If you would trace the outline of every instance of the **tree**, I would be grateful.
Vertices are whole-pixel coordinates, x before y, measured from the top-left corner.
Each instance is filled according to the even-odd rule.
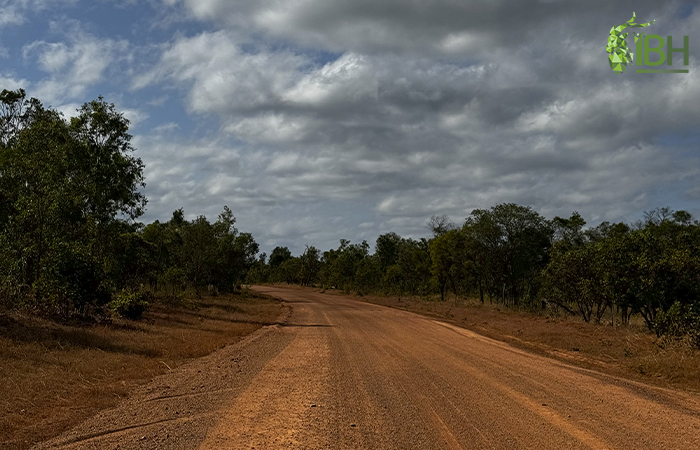
[[[303,254],[299,257],[300,263],[300,274],[301,284],[304,286],[310,286],[317,278],[321,267],[320,252],[317,248],[307,245]]]
[[[586,321],[600,321],[604,310],[617,306],[624,324],[632,313],[640,313],[650,330],[658,330],[659,316],[666,325],[669,317],[685,317],[681,311],[692,311],[700,298],[700,234],[689,213],[682,211],[675,213],[669,208],[659,208],[645,213],[646,219],[633,229],[624,224],[610,224],[605,222],[594,228],[584,232],[585,242],[573,245],[571,240],[561,239],[556,242],[551,252],[551,259],[543,275],[546,282],[546,297],[563,307],[568,303],[573,305]],[[674,306],[677,311],[672,314],[667,314]]]
[[[179,266],[184,269],[190,283],[198,290],[203,287],[209,284],[213,281],[213,271],[216,265],[218,255],[217,242],[214,229],[205,216],[198,216],[194,221],[188,222],[181,228],[180,233],[182,240],[182,245],[178,248],[177,255]]]
[[[133,156],[127,120],[102,98],[85,104],[68,123],[56,110],[46,108],[36,99],[26,100],[24,90],[4,91],[0,95],[0,196],[4,205],[0,207],[1,249],[6,257],[1,260],[3,272],[9,274],[8,281],[31,289],[34,300],[68,314],[74,311],[84,315],[91,308],[104,304],[119,283],[112,269],[118,260],[113,243],[123,231],[117,222],[134,220],[142,214],[147,199],[138,191],[143,185],[143,165],[140,159]]]
[[[280,246],[274,248],[270,255],[269,260],[269,264],[272,271],[276,269],[285,261],[292,257],[291,251],[286,247],[278,247]]]
[[[270,270],[269,266],[266,262],[267,257],[266,253],[262,252],[259,256],[257,260],[251,267],[246,275],[246,283],[254,284],[261,283],[267,283],[270,279]]]
[[[457,286],[460,280],[466,279],[466,252],[464,235],[461,229],[453,229],[445,233],[436,237],[430,241],[430,256],[432,261],[431,270],[434,281],[438,287],[441,296],[441,300],[445,301],[445,294],[448,286],[452,288],[453,293],[457,296]]]
[[[545,287],[544,291],[546,300],[555,304],[570,313],[574,313],[567,305],[573,303],[585,322],[593,320],[598,323],[606,310],[611,305],[599,272],[601,265],[600,254],[595,244],[583,245],[572,248],[567,248],[567,244],[559,241],[552,251],[551,258],[543,273],[545,280]]]
[[[635,230],[623,239],[621,253],[627,256],[626,264],[620,267],[620,278],[626,280],[625,287],[626,291],[625,300],[635,312],[639,312],[650,330],[654,329],[657,313],[668,311],[675,302],[685,305],[696,305],[700,296],[700,262],[697,229],[684,231],[684,226],[671,223],[658,223],[650,222],[645,229]]]
[[[427,226],[433,233],[435,237],[443,235],[451,230],[455,229],[454,223],[451,223],[449,216],[445,215],[433,215],[429,221],[428,220]]]
[[[553,234],[553,230],[551,224],[531,208],[512,204],[499,204],[489,210],[475,209],[465,223],[465,229],[472,253],[471,261],[477,266],[482,281],[490,297],[500,298],[504,303],[516,303],[524,296],[531,300],[535,298],[539,273],[546,264]]]
[[[397,264],[401,269],[404,279],[404,286],[409,293],[414,294],[425,294],[429,288],[431,273],[430,269],[431,263],[429,242],[425,239],[415,240],[410,238],[401,240],[397,260]]]
[[[347,291],[357,287],[357,281],[356,277],[358,268],[364,259],[369,256],[369,244],[365,241],[359,244],[351,244],[349,240],[341,239],[339,248],[325,251],[321,259],[321,267],[319,271],[319,279],[324,286],[335,286]]]
[[[214,277],[209,284],[214,284],[219,290],[227,292],[239,286],[246,277],[248,272],[255,264],[259,247],[250,233],[239,233],[234,226],[236,220],[228,206],[224,206],[224,209],[213,226],[217,244],[217,258],[214,273]]]
[[[238,288],[242,281],[246,278],[248,271],[252,268],[256,261],[256,256],[259,250],[259,246],[253,237],[251,233],[240,233],[232,239],[232,245],[228,247],[224,247],[224,256],[220,261],[226,273],[226,278],[223,278],[227,284],[227,288],[232,287]]]
[[[399,252],[399,246],[401,245],[402,239],[399,235],[393,232],[391,232],[379,236],[376,241],[375,248],[375,254],[379,260],[380,269],[384,274],[388,267],[396,263]]]
[[[376,255],[369,255],[361,260],[357,265],[354,280],[354,284],[358,294],[365,294],[377,289],[381,282],[382,275]]]
[[[96,216],[97,220],[109,220],[120,214],[130,219],[135,219],[143,214],[146,201],[145,197],[137,190],[146,185],[143,181],[143,162],[131,154],[134,150],[130,143],[132,137],[128,132],[129,121],[110,104],[99,98],[82,106],[77,117],[71,118],[70,129],[81,143],[84,150],[75,155],[80,163],[82,176],[79,182],[83,195],[88,194],[84,204],[88,213]]]
[[[280,281],[284,281],[288,284],[295,284],[300,282],[301,264],[298,258],[294,257],[285,260],[277,269],[277,276]]]
[[[402,266],[398,264],[395,264],[388,267],[385,273],[384,278],[386,283],[390,290],[392,290],[397,293],[400,301],[406,289],[407,277],[403,270]]]
[[[586,236],[583,230],[586,222],[578,212],[574,212],[569,219],[562,218],[557,216],[552,220],[552,224],[554,233],[554,242],[560,242],[568,248],[579,247],[583,246],[586,241]]]

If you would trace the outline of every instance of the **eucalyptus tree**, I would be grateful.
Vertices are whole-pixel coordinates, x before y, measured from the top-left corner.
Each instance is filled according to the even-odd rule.
[[[0,196],[3,205],[0,216],[3,273],[7,274],[4,282],[21,286],[39,303],[53,307],[66,314],[76,311],[85,314],[87,308],[105,303],[119,284],[115,240],[125,231],[124,224],[134,232],[133,221],[143,213],[147,199],[138,191],[143,185],[143,162],[133,154],[127,119],[101,97],[82,106],[74,117],[67,121],[58,111],[44,107],[38,99],[27,100],[24,90],[11,91],[5,90],[0,93]]]
[[[476,266],[484,286],[490,297],[495,297],[503,302],[516,304],[523,298],[534,299],[538,288],[540,270],[546,265],[553,235],[552,224],[531,208],[510,203],[497,205],[489,210],[479,209],[474,210],[466,221],[464,228],[472,253],[472,261]]]

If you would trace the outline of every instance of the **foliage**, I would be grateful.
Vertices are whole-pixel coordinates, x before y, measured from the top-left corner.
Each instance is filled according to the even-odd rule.
[[[457,295],[457,287],[461,279],[464,280],[468,277],[467,270],[467,263],[466,242],[464,230],[460,229],[452,229],[436,236],[430,243],[431,269],[434,283],[437,285],[442,300],[444,300],[447,288],[450,287],[455,295]]]
[[[292,257],[291,251],[286,247],[278,247],[280,246],[274,248],[270,255],[269,262],[270,267],[273,271],[279,267],[282,263]]]
[[[428,224],[433,233],[433,238],[417,240],[404,238],[393,232],[380,235],[376,241],[375,252],[370,255],[368,243],[353,244],[343,238],[339,247],[326,251],[318,261],[309,246],[301,257],[293,257],[287,248],[277,247],[273,252],[277,266],[269,280],[310,285],[318,282],[323,286],[361,293],[380,292],[399,296],[438,293],[444,302],[447,292],[452,292],[456,301],[462,296],[478,295],[482,302],[486,299],[508,306],[532,308],[554,307],[558,311],[580,316],[584,321],[601,322],[607,313],[627,324],[632,314],[639,314],[650,329],[662,334],[669,333],[660,324],[679,322],[668,314],[676,302],[688,311],[700,310],[700,226],[688,212],[659,208],[645,213],[645,220],[632,225],[604,222],[595,227],[585,228],[586,222],[577,211],[568,218],[556,217],[549,221],[529,207],[512,204],[501,204],[489,209],[475,209],[460,227],[453,225],[447,216],[434,216]],[[308,271],[307,259],[313,262],[314,270]],[[256,270],[264,274],[262,261]],[[274,268],[270,257],[269,271]]]
[[[246,279],[248,272],[257,262],[258,245],[250,233],[239,233],[234,225],[236,220],[231,211],[226,205],[216,222],[212,223],[204,216],[199,216],[191,221],[186,220],[182,209],[174,211],[171,220],[165,223],[155,222],[145,227],[142,233],[143,240],[150,245],[153,261],[149,282],[154,290],[163,290],[171,296],[175,296],[189,285],[199,293],[211,286],[222,292],[230,292]]]
[[[138,286],[145,285],[156,294],[162,291],[171,298],[180,298],[187,287],[228,292],[239,286],[257,260],[258,246],[250,233],[238,233],[232,211],[227,206],[212,224],[202,215],[188,222],[182,209],[176,210],[169,222],[156,221],[145,226],[134,221],[145,212],[146,199],[139,190],[143,187],[143,162],[133,154],[127,119],[101,98],[84,104],[69,121],[54,109],[44,107],[38,99],[26,100],[24,90],[12,91],[5,90],[0,93],[0,275],[0,301],[5,308],[28,307],[63,316],[98,316],[109,310],[134,316],[139,316]],[[318,268],[313,266],[307,278],[312,277]]]
[[[697,341],[700,312],[700,225],[689,212],[660,208],[645,212],[644,220],[631,224],[605,222],[590,228],[579,213],[547,220],[530,207],[509,203],[473,210],[460,227],[444,215],[433,216],[428,223],[432,238],[411,239],[389,232],[378,236],[373,254],[366,240],[356,244],[342,238],[338,247],[324,252],[307,244],[302,254],[294,257],[288,247],[275,247],[267,258],[251,234],[236,230],[234,213],[226,206],[213,223],[201,214],[188,221],[182,208],[175,211],[167,222],[137,223],[147,203],[143,193],[143,163],[134,154],[126,118],[101,97],[82,106],[70,120],[35,99],[28,99],[22,90],[0,92],[0,306],[7,308],[28,307],[62,316],[96,316],[109,312],[137,318],[147,306],[144,289],[161,298],[182,299],[187,288],[200,292],[227,292],[239,288],[242,282],[281,282],[330,287],[362,293],[378,292],[400,296],[439,294],[443,302],[450,291],[456,300],[471,295],[507,306],[538,308],[546,306],[581,316],[584,321],[601,322],[607,313],[625,323],[636,313],[660,336],[687,336]]]
[[[248,271],[247,276],[246,274],[245,282],[249,284],[258,284],[265,283],[270,281],[270,273],[271,271],[269,266],[266,262],[267,257],[266,253],[263,252],[253,264]]]
[[[112,300],[108,303],[107,307],[110,312],[118,316],[132,320],[138,320],[142,318],[143,314],[149,307],[148,296],[143,290],[121,290],[115,294]]]
[[[551,252],[551,260],[543,274],[546,284],[547,299],[565,307],[567,302],[575,304],[584,319],[599,321],[606,309],[618,308],[623,322],[627,321],[632,313],[639,313],[649,328],[661,333],[658,323],[659,313],[663,318],[677,302],[682,308],[694,308],[699,305],[700,293],[700,230],[696,224],[691,223],[691,216],[685,211],[672,212],[669,208],[662,208],[645,213],[646,221],[637,225],[635,230],[624,224],[611,225],[605,222],[595,229],[589,230],[575,242],[562,236]]]
[[[187,275],[184,269],[177,267],[168,267],[158,278],[158,284],[169,293],[172,298],[175,298],[185,290],[187,286]]]
[[[307,245],[303,254],[299,258],[299,271],[297,275],[299,279],[300,284],[304,286],[310,286],[316,279],[320,270],[321,265],[320,256],[320,251],[315,247]]]
[[[535,301],[540,271],[547,264],[553,233],[551,224],[531,208],[513,204],[500,204],[488,210],[474,210],[463,227],[472,262],[478,282],[489,297],[505,304],[517,305],[522,300]]]
[[[680,338],[687,337],[693,346],[700,348],[700,310],[682,304],[678,301],[665,311],[659,311],[655,318],[654,327],[654,331],[660,336],[667,338]]]
[[[118,244],[121,234],[134,231],[130,222],[142,214],[146,199],[137,191],[143,184],[143,163],[133,156],[127,120],[102,98],[83,105],[77,116],[67,121],[56,111],[45,107],[36,99],[26,100],[24,91],[5,91],[0,94],[0,204],[0,250],[4,256],[0,261],[2,272],[8,275],[11,284],[31,287],[30,297],[35,306],[65,315],[87,315],[97,312],[109,299],[115,288],[128,281],[117,276],[130,270],[120,266]],[[17,298],[13,303],[17,304],[25,300]]]

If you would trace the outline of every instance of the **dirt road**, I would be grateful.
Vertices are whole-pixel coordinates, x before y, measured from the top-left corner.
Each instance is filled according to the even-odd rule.
[[[284,299],[291,307],[291,315],[278,325],[265,328],[238,345],[220,351],[156,381],[119,408],[100,415],[66,435],[38,448],[362,449],[700,449],[700,397],[693,394],[645,386],[531,354],[465,330],[418,315],[361,302],[344,297],[278,287],[254,287],[258,291]]]

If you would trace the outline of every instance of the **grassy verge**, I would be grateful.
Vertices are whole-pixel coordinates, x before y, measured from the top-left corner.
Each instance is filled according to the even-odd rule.
[[[137,322],[117,320],[107,325],[65,325],[18,313],[0,313],[0,432],[0,448],[27,448],[36,443],[57,435],[101,410],[114,406],[135,387],[194,358],[201,357],[238,340],[261,327],[275,322],[282,310],[278,301],[253,295],[222,295],[193,301],[194,309],[156,304]]]
[[[505,309],[496,305],[482,304],[477,299],[458,299],[457,305],[453,299],[444,302],[419,298],[403,298],[399,301],[396,297],[367,295],[354,297],[360,300],[410,311],[436,318],[533,352],[553,357],[578,366],[617,376],[663,387],[671,387],[700,392],[700,350],[692,348],[684,342],[660,339],[648,331],[641,321],[622,327],[608,324],[598,325],[584,322],[578,317],[564,317]],[[326,290],[328,294],[343,295],[336,290]]]

